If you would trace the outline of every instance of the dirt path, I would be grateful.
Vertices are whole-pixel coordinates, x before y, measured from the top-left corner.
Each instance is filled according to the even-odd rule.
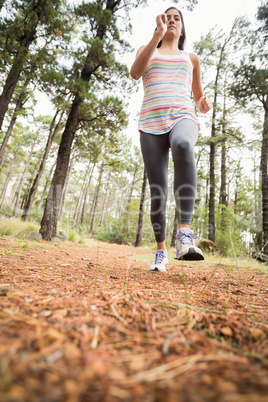
[[[203,262],[178,262],[171,258],[167,273],[148,272],[148,266],[152,258],[150,250],[102,243],[90,240],[85,244],[63,243],[59,245],[31,242],[26,246],[14,239],[0,238],[0,260],[1,264],[0,283],[0,372],[0,400],[4,402],[30,401],[59,402],[91,401],[184,402],[214,401],[227,402],[266,402],[268,395],[268,290],[267,277],[253,268],[254,262],[236,265],[219,258],[209,258]]]

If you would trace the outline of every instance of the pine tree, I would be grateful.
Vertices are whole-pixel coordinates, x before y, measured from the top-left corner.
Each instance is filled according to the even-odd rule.
[[[59,17],[59,11],[63,5],[63,0],[28,0],[26,1],[14,0],[12,4],[12,9],[15,10],[15,18],[6,18],[0,25],[0,31],[6,32],[6,52],[15,55],[11,58],[9,54],[10,68],[7,75],[0,98],[0,130],[2,127],[4,118],[16,87],[19,81],[21,74],[30,54],[29,49],[36,38],[39,26],[42,28],[46,35],[55,35],[55,29],[62,30],[62,21]]]

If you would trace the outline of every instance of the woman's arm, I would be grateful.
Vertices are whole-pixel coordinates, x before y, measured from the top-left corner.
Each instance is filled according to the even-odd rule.
[[[200,112],[205,114],[206,113],[211,109],[213,105],[209,98],[205,97],[203,93],[201,82],[200,62],[198,56],[194,54],[189,54],[193,67],[193,78],[192,89],[196,105]]]
[[[157,27],[151,40],[146,46],[142,46],[138,51],[134,62],[130,70],[130,74],[133,79],[138,80],[142,76],[146,69],[154,52],[157,47],[158,43],[161,41],[167,30],[166,22],[167,22],[166,14],[161,14],[156,17],[156,21]]]

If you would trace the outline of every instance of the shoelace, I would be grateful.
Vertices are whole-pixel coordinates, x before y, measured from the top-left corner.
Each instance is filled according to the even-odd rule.
[[[182,234],[182,236],[177,236],[177,237],[182,244],[185,244],[194,245],[193,243],[193,239],[196,238],[201,238],[193,233],[189,232],[181,232]]]
[[[163,261],[165,257],[165,254],[163,252],[156,250],[158,251],[153,252],[154,255],[155,253],[155,259],[154,264],[161,264]]]

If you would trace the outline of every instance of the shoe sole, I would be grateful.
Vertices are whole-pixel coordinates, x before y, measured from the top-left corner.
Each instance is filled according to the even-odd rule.
[[[157,269],[159,268],[153,268],[155,269],[150,269],[150,272],[166,272],[166,269],[162,270]]]
[[[196,252],[194,248],[189,248],[188,252],[187,253],[183,255],[178,258],[175,256],[174,258],[178,260],[193,261],[199,261],[204,260],[204,256],[201,254],[197,252]]]
[[[167,261],[162,264],[163,268],[161,269],[160,270],[157,266],[153,268],[150,267],[149,271],[155,272],[153,271],[160,272],[166,272],[165,266],[169,263],[168,259],[165,260]],[[153,263],[152,265],[154,265]]]

